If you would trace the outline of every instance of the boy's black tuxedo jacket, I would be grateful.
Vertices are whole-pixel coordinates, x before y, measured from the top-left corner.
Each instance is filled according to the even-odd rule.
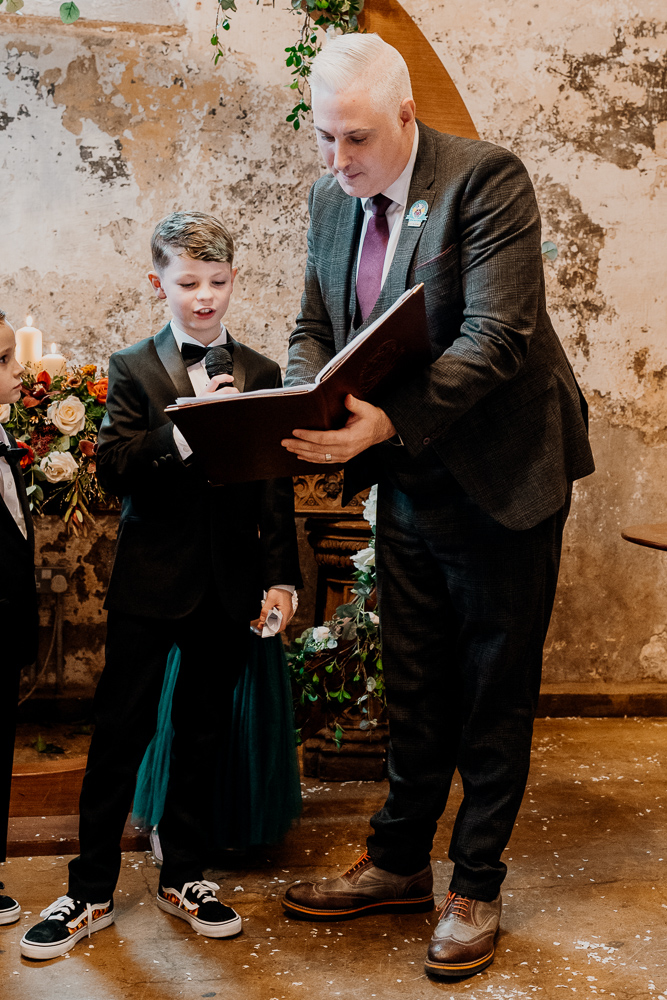
[[[173,439],[173,424],[163,411],[179,396],[192,396],[194,391],[169,324],[159,334],[111,355],[107,412],[98,437],[97,471],[103,488],[123,498],[115,558],[105,608],[155,618],[179,618],[193,611],[213,577],[226,610],[234,618],[248,621],[259,614],[262,591],[276,584],[300,584],[292,480],[286,479],[212,487],[196,457],[183,461]],[[234,340],[234,384],[241,392],[277,386],[282,382],[278,364]]]
[[[33,523],[22,474],[18,466],[11,465],[24,515],[27,532],[27,539],[22,533],[2,498],[0,496],[0,641],[3,647],[3,653],[0,657],[0,671],[9,670],[34,662],[37,649],[37,600],[34,569],[34,536]],[[15,446],[14,438],[8,434],[10,445]]]

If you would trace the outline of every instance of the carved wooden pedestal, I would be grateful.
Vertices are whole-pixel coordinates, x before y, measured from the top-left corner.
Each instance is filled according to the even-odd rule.
[[[303,749],[303,767],[304,775],[317,778],[323,781],[338,781],[355,780],[378,781],[383,780],[386,776],[387,753],[389,734],[388,725],[380,723],[375,729],[363,731],[355,727],[346,727],[339,750],[334,741],[332,731],[328,728],[323,729],[314,737],[304,742]]]
[[[337,607],[351,600],[353,596],[351,592],[354,585],[352,557],[358,551],[368,546],[371,533],[370,525],[364,520],[363,503],[368,491],[355,497],[346,508],[342,508],[340,501],[343,486],[342,473],[333,471],[310,476],[296,477],[294,481],[295,491],[295,509],[297,516],[306,517],[305,526],[310,544],[313,549],[318,568],[314,625],[331,619]]]

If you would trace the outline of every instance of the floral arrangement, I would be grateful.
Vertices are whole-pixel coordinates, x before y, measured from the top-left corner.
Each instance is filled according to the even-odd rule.
[[[338,607],[333,618],[322,625],[307,629],[285,649],[295,694],[297,723],[313,713],[313,707],[318,706],[326,717],[334,717],[333,738],[339,746],[344,734],[344,722],[357,722],[361,730],[371,730],[378,725],[386,706],[378,615],[374,612],[375,578],[375,536],[377,489],[374,485],[364,505],[364,514],[372,529],[370,544],[351,559],[355,566],[355,601]]]
[[[0,420],[16,439],[17,445],[26,452],[19,463],[23,473],[31,509],[39,513],[54,511],[61,513],[68,528],[77,531],[93,520],[90,510],[91,504],[110,505],[97,480],[95,456],[97,434],[106,410],[108,379],[99,373],[95,364],[69,368],[64,374],[52,378],[47,371],[31,372],[28,368],[23,377],[20,399],[16,404],[0,404]]]

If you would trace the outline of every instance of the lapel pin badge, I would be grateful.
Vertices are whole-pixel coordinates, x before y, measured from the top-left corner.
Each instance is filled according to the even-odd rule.
[[[428,204],[425,200],[421,199],[412,204],[406,217],[406,220],[409,227],[418,228],[428,219]]]

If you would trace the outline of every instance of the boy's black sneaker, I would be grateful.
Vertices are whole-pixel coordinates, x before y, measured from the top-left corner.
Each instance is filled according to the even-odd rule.
[[[110,925],[114,921],[113,900],[99,904],[91,904],[75,900],[68,896],[62,896],[40,913],[44,919],[29,929],[22,938],[20,944],[21,953],[24,957],[41,960],[51,959],[66,953],[81,939]]]
[[[197,933],[213,938],[222,938],[234,936],[242,931],[242,920],[236,911],[220,902],[214,894],[219,888],[218,884],[208,881],[200,880],[186,883],[179,889],[159,886],[157,894],[157,903],[161,909],[188,922]]]
[[[6,895],[0,894],[0,925],[5,925],[13,923],[17,921],[21,912],[21,907],[19,903],[11,897]],[[0,881],[0,890],[4,890],[4,884]]]

